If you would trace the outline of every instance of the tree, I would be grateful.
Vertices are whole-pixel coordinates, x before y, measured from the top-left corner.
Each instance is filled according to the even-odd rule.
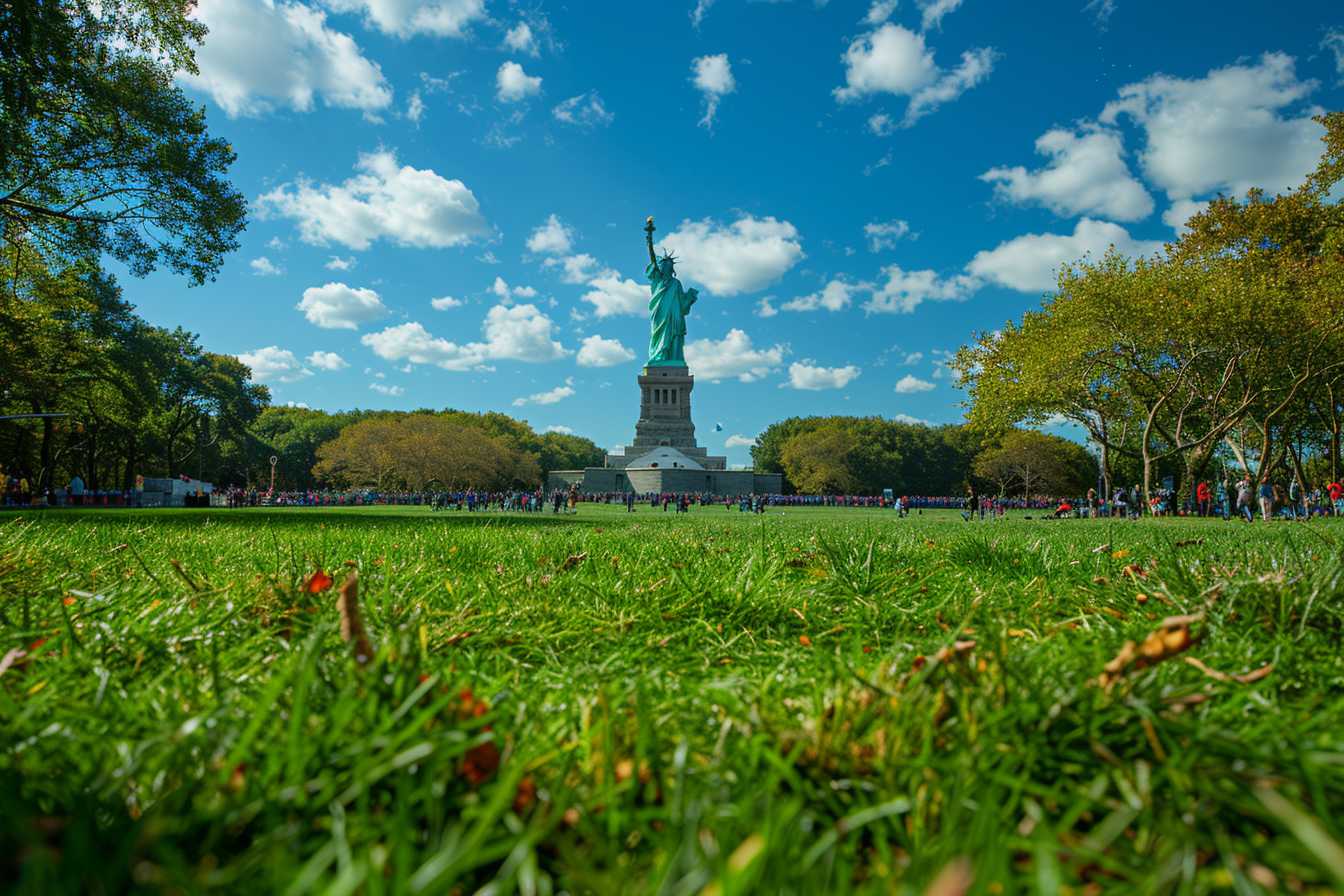
[[[538,459],[543,477],[553,470],[571,470],[594,466],[601,466],[606,458],[603,449],[591,440],[570,434],[556,433],[552,432],[541,435]]]
[[[815,494],[852,494],[856,492],[859,481],[851,468],[860,444],[855,434],[839,424],[830,424],[814,430],[797,433],[786,442],[781,453],[781,463],[789,479],[800,492]]]
[[[194,46],[205,34],[204,26],[187,16],[192,3],[181,0],[33,0],[0,6],[0,234],[9,248],[39,253],[54,269],[107,252],[140,276],[162,264],[197,285],[216,273],[244,225],[246,202],[223,176],[236,157],[228,143],[208,136],[203,108],[194,107],[173,83],[178,71],[196,72]]]
[[[976,477],[995,483],[1000,495],[1006,495],[1011,488],[1017,487],[1028,500],[1033,496],[1081,494],[1097,479],[1097,465],[1095,460],[1082,445],[1060,437],[1032,430],[1016,429],[1007,433],[996,446],[984,450],[976,457],[973,467]]]

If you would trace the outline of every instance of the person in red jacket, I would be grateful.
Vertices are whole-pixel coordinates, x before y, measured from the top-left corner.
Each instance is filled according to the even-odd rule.
[[[1210,488],[1207,482],[1200,481],[1197,486],[1196,490],[1197,512],[1200,517],[1205,517],[1210,515],[1212,497]]]
[[[1344,487],[1337,481],[1333,481],[1326,486],[1326,490],[1330,498],[1335,516],[1339,516],[1344,515]]]

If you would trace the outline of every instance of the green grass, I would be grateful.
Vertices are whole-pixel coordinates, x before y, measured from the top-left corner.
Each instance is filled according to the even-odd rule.
[[[688,515],[585,506],[577,516],[432,514],[420,509],[168,511],[0,514],[0,653],[46,641],[0,675],[0,880],[15,892],[629,893],[922,892],[943,871],[969,866],[972,893],[1344,892],[1344,526],[1186,520],[965,523],[949,512],[901,520],[874,510],[792,510],[759,517],[716,509]],[[1126,640],[1142,641],[1166,616],[1199,613],[1193,648],[1102,689],[1095,680]],[[362,667],[340,635],[337,588],[353,572],[376,659]],[[307,596],[301,586],[318,566],[335,574],[337,589]],[[1215,679],[1184,660],[1187,655],[1228,676],[1273,666],[1253,683]]]

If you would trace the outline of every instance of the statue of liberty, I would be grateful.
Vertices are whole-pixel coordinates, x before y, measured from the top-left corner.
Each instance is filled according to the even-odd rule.
[[[660,260],[655,254],[653,243],[654,221],[650,215],[644,228],[650,260],[646,273],[651,283],[650,316],[650,336],[647,366],[685,366],[684,349],[686,330],[685,318],[698,297],[697,289],[684,289],[674,273],[675,257],[666,252]]]

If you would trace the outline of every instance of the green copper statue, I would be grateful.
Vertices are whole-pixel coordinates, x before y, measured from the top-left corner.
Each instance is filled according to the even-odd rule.
[[[653,243],[654,221],[650,215],[644,228],[650,260],[646,273],[651,283],[652,295],[649,303],[650,315],[650,336],[647,366],[685,366],[684,349],[686,330],[685,318],[698,297],[697,289],[684,289],[675,275],[674,266],[675,258],[667,252],[660,260],[655,254]]]

